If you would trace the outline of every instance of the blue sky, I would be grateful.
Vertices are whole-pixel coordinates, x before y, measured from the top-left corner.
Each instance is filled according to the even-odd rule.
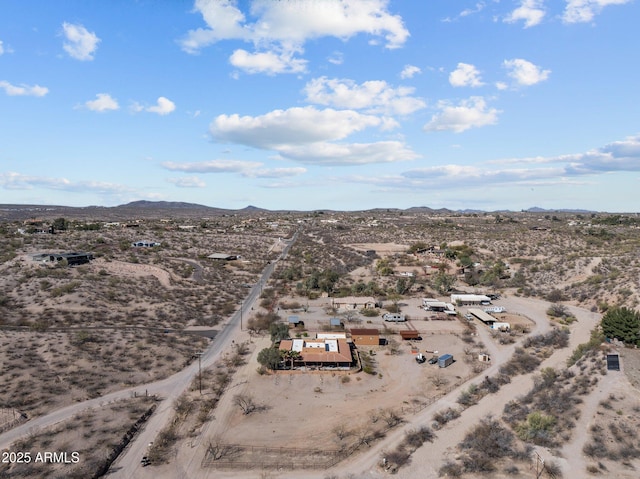
[[[640,211],[640,53],[637,26],[640,4],[637,0],[196,0],[64,0],[5,0],[0,3],[0,203],[112,206],[140,199],[191,202],[232,209],[253,205],[270,209],[359,209],[422,206],[457,209],[577,208],[616,212]]]

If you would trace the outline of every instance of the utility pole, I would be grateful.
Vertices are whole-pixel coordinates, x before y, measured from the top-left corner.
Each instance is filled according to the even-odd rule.
[[[201,364],[201,359],[203,352],[197,352],[194,354],[198,356],[199,364],[199,391],[202,396],[202,383]]]
[[[240,304],[240,324],[241,332],[243,329],[243,301],[241,301]]]

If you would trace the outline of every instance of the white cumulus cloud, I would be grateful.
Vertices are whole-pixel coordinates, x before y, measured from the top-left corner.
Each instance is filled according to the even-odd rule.
[[[604,7],[611,5],[622,5],[630,2],[632,0],[566,0],[567,4],[562,18],[565,23],[583,23],[592,21],[596,14],[600,13]]]
[[[514,59],[510,60],[504,60],[503,65],[507,70],[508,74],[518,85],[525,86],[530,86],[541,82],[547,80],[551,72],[550,70],[543,70],[538,66],[524,59]]]
[[[263,163],[237,160],[210,160],[208,161],[183,163],[171,162],[166,162],[162,163],[162,166],[167,169],[173,171],[178,171],[194,173],[236,173],[253,170],[262,167]]]
[[[184,163],[170,162],[166,162],[161,165],[171,171],[178,171],[196,173],[236,173],[244,177],[255,178],[279,178],[295,176],[303,174],[307,171],[304,167],[291,167],[269,168],[265,167],[263,163],[237,160],[211,160],[209,161]],[[197,177],[188,177],[183,179],[173,179],[169,181],[176,183],[180,180],[181,184],[186,184],[194,182]]]
[[[93,111],[101,112],[117,110],[120,108],[118,102],[107,93],[100,93],[96,95],[96,99],[85,102],[85,107],[90,110]]]
[[[307,169],[302,167],[282,167],[278,168],[261,168],[245,172],[244,176],[248,177],[263,178],[283,178],[297,176],[301,175],[306,173]]]
[[[206,183],[201,179],[196,176],[188,176],[190,177],[170,178],[166,180],[171,183],[180,188],[202,188],[206,187]]]
[[[158,114],[159,115],[166,115],[173,112],[176,108],[175,104],[170,100],[162,96],[157,99],[156,105],[145,108],[145,111]]]
[[[329,165],[341,166],[348,165],[359,165],[377,163],[384,163],[414,160],[420,156],[400,141],[381,141],[369,143],[341,143],[319,142],[302,145],[282,146],[279,151],[283,157],[306,164]]]
[[[301,53],[304,45],[308,40],[330,36],[346,40],[357,34],[367,34],[375,38],[384,38],[386,49],[402,47],[409,35],[400,16],[389,13],[387,7],[390,0],[373,0],[293,1],[253,0],[248,11],[254,21],[250,22],[234,0],[196,0],[193,10],[201,14],[207,27],[190,30],[180,42],[182,49],[191,54],[198,53],[202,48],[223,40],[242,40],[253,44],[256,49],[252,54],[244,50],[235,50],[232,63],[239,68],[246,68],[247,73],[296,73],[306,64],[302,59],[293,57],[293,53]],[[283,62],[286,66],[269,67]]]
[[[452,71],[449,76],[449,81],[452,86],[457,87],[479,87],[484,84],[481,80],[480,73],[474,65],[460,62],[457,66],[456,70]]]
[[[473,97],[463,100],[456,105],[444,101],[440,102],[438,106],[440,111],[433,116],[430,122],[424,126],[424,130],[428,132],[437,131],[452,131],[456,133],[462,132],[471,128],[476,128],[496,124],[498,120],[498,114],[500,113],[497,109],[488,107],[483,97]]]
[[[285,110],[275,110],[260,116],[220,115],[214,119],[210,127],[211,136],[217,141],[236,143],[255,148],[277,151],[281,158],[305,164],[340,165],[377,163],[413,159],[419,156],[399,141],[383,141],[371,143],[341,143],[340,141],[367,128],[376,127],[382,131],[397,127],[397,122],[389,118],[363,114],[353,110],[337,110],[329,108],[321,110],[310,106],[292,108]]]
[[[277,149],[282,145],[309,143],[319,141],[338,140],[369,127],[383,126],[383,120],[375,116],[361,114],[355,111],[327,109],[321,110],[310,107],[296,107],[285,110],[275,110],[261,116],[220,115],[216,117],[210,126],[210,131],[214,139],[224,142],[238,143],[258,148]]]
[[[520,6],[512,11],[510,14],[505,17],[504,21],[508,23],[515,23],[519,21],[524,21],[524,27],[527,28],[538,25],[543,19],[546,13],[544,9],[544,5],[542,0],[521,0]]]
[[[304,88],[308,101],[316,104],[351,109],[364,109],[369,112],[379,112],[391,115],[395,114],[406,115],[426,107],[426,103],[422,99],[411,96],[414,92],[414,88],[406,87],[393,88],[384,81],[367,81],[361,84],[357,84],[353,81],[348,79],[330,79],[326,77],[321,77],[309,81]]]
[[[344,56],[342,52],[336,51],[335,51],[327,58],[328,62],[333,64],[336,65],[341,65],[344,61]]]
[[[73,58],[82,61],[93,60],[95,51],[100,40],[95,33],[88,31],[83,25],[66,23],[63,23],[63,34],[66,40],[63,45],[63,49]]]
[[[413,78],[416,74],[420,74],[422,72],[420,68],[416,66],[412,65],[406,65],[402,71],[401,70],[400,76],[402,79],[406,79]]]
[[[0,81],[0,88],[4,89],[6,94],[10,96],[33,96],[40,97],[44,96],[49,92],[48,88],[37,85],[30,86],[24,84],[17,86],[10,83],[6,81]]]
[[[290,51],[279,53],[272,51],[251,53],[243,49],[236,49],[230,57],[229,60],[232,65],[248,73],[265,73],[271,75],[285,73],[301,73],[306,71],[307,60],[294,57],[294,52]]]

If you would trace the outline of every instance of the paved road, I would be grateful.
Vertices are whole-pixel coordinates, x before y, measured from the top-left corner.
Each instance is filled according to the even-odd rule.
[[[172,416],[174,402],[189,386],[197,374],[200,365],[196,361],[190,367],[173,376],[178,376],[175,381],[170,384],[164,389],[165,393],[163,400],[145,426],[131,442],[112,467],[107,476],[115,478],[125,478],[140,477],[143,467],[140,462],[141,458],[146,455],[150,443],[165,426]],[[252,307],[261,294],[262,289],[272,274],[276,265],[277,260],[267,264],[260,278],[243,301],[241,307],[234,315],[201,356],[201,366],[205,368],[210,366],[220,359],[221,355],[230,348],[232,343],[240,333],[244,312]],[[283,251],[278,259],[285,259],[290,248],[297,238],[298,233],[296,232]]]
[[[33,419],[0,435],[0,451],[8,449],[13,442],[25,436],[66,420],[84,410],[99,407],[107,403],[129,398],[135,394],[142,395],[157,395],[161,400],[155,412],[142,430],[134,439],[113,466],[108,476],[128,479],[137,476],[140,468],[140,460],[145,454],[148,445],[171,417],[173,403],[191,383],[198,373],[199,367],[197,360],[181,371],[165,379],[115,392],[93,399],[71,405]],[[201,368],[212,366],[230,346],[240,331],[240,323],[243,318],[244,311],[249,309],[259,297],[263,286],[266,285],[278,261],[285,258],[298,236],[297,231],[287,243],[279,258],[266,266],[259,280],[249,292],[240,309],[236,311],[214,340],[203,352],[201,359]]]

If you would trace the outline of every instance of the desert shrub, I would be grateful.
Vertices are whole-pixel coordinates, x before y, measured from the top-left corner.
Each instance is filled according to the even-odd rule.
[[[553,416],[544,414],[537,411],[529,414],[527,417],[526,421],[522,422],[516,426],[516,432],[519,438],[527,442],[531,442],[538,445],[550,445],[552,442],[556,420]]]
[[[463,450],[474,453],[474,461],[476,455],[489,459],[494,459],[509,456],[514,453],[514,434],[502,425],[499,421],[489,416],[485,418],[467,434],[459,446]],[[485,470],[483,469],[472,469],[475,470]],[[465,470],[470,470],[465,466]]]
[[[589,354],[598,350],[601,346],[605,339],[604,334],[600,331],[598,329],[594,329],[591,333],[591,339],[586,343],[579,344],[568,359],[567,362],[567,366],[571,366],[577,362],[583,357]]]
[[[441,466],[438,472],[439,477],[448,477],[457,478],[462,476],[463,472],[463,467],[459,464],[454,462],[448,461]]]
[[[491,458],[486,456],[483,454],[473,451],[466,455],[462,459],[463,467],[466,472],[477,472],[482,473],[491,472],[495,471],[496,467],[495,461]]]
[[[523,348],[537,348],[551,346],[561,348],[568,346],[569,332],[567,329],[554,329],[546,333],[533,336],[526,339],[523,343]]]
[[[545,470],[548,475],[557,479],[561,479],[563,477],[562,473],[562,469],[559,464],[554,461],[550,460],[547,460],[544,464],[544,468]]]
[[[504,375],[511,376],[519,374],[525,374],[534,371],[541,362],[539,358],[528,353],[521,348],[516,348],[514,355],[509,361],[500,367],[500,373]]]
[[[564,295],[561,291],[557,289],[553,289],[546,295],[545,299],[550,302],[557,303],[558,301],[562,301],[565,299]]]
[[[415,450],[422,446],[423,443],[428,442],[432,442],[435,436],[432,430],[425,426],[423,426],[416,430],[411,430],[407,432],[404,442]]]
[[[302,306],[299,302],[295,301],[287,302],[282,300],[279,304],[280,308],[284,310],[291,310],[300,309],[303,307]]]
[[[433,419],[439,428],[444,425],[460,416],[460,410],[452,408],[447,408],[446,410],[440,411],[434,414]]]

